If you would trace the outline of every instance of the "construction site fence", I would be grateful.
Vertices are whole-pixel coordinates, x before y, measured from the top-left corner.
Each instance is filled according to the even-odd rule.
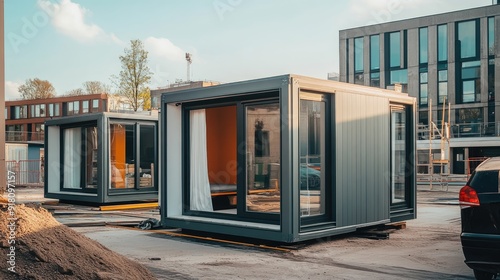
[[[17,161],[6,161],[6,169],[7,175],[11,175],[8,178],[14,179],[11,181],[8,183],[17,186],[43,186],[44,182],[44,168],[42,160],[21,160]]]

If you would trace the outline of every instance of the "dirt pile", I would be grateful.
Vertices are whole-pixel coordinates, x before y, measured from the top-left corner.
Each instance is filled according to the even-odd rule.
[[[0,236],[1,246],[0,279],[145,279],[156,279],[146,268],[135,262],[110,250],[98,243],[57,222],[48,211],[43,208],[34,206],[17,205],[13,209],[4,204],[0,206]]]

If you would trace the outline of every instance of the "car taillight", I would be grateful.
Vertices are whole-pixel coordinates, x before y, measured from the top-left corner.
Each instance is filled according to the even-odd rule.
[[[476,191],[471,187],[466,185],[460,189],[459,196],[459,203],[461,208],[465,208],[469,207],[478,206],[480,205],[479,199]]]

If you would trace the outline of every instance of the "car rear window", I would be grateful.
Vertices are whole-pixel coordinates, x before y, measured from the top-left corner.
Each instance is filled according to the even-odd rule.
[[[497,170],[490,170],[486,171],[483,171],[475,172],[469,181],[468,185],[475,189],[477,193],[492,192],[498,192],[498,175],[499,171]]]

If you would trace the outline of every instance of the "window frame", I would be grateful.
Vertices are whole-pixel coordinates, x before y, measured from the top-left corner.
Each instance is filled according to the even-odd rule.
[[[211,218],[218,218],[237,221],[258,222],[279,225],[280,221],[283,198],[280,196],[280,213],[259,213],[246,211],[246,156],[238,152],[237,155],[237,169],[238,167],[236,193],[237,199],[236,214],[205,211],[191,210],[190,201],[190,144],[184,144],[182,150],[183,155],[182,176],[183,180],[182,189],[182,195],[183,203],[182,214],[188,216],[199,216]],[[267,91],[257,92],[246,95],[224,97],[224,98],[213,100],[203,100],[183,103],[182,110],[182,140],[190,139],[190,112],[194,110],[228,106],[236,106],[237,127],[236,128],[238,149],[243,149],[239,146],[241,141],[245,141],[246,130],[245,105],[268,104],[279,102],[281,95],[279,89]],[[283,152],[280,139],[280,162],[282,162],[283,156]],[[282,171],[280,168],[279,180],[281,183]],[[280,126],[280,132],[281,138],[283,132]],[[282,118],[282,113],[280,109],[280,118]],[[242,170],[238,169],[242,166]]]

